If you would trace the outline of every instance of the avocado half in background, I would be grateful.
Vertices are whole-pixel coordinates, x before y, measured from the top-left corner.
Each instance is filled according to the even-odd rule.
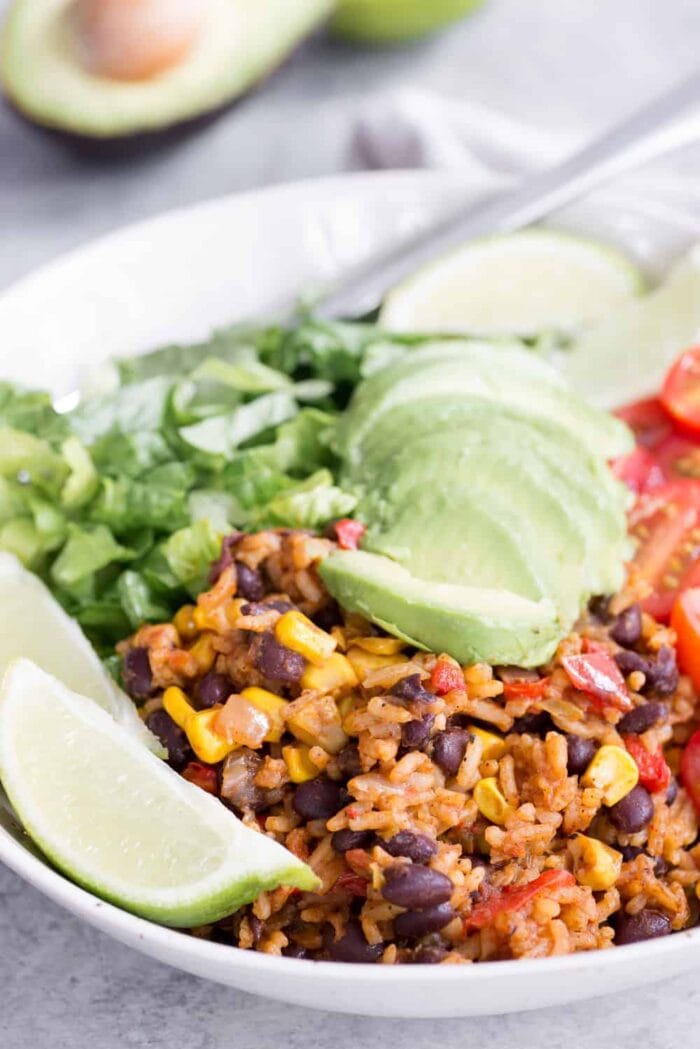
[[[432,33],[469,14],[482,4],[483,0],[339,0],[332,27],[335,34],[351,40],[380,43],[389,43],[407,41]]]
[[[0,39],[0,73],[6,93],[24,115],[40,125],[91,138],[110,139],[161,130],[217,110],[239,97],[276,68],[303,38],[331,15],[334,0],[13,0]]]

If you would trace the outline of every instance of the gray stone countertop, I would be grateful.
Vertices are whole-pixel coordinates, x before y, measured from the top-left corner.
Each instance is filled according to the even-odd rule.
[[[694,0],[492,0],[480,14],[440,38],[404,49],[361,51],[318,39],[308,44],[259,91],[215,120],[145,153],[107,158],[78,152],[59,139],[32,128],[0,103],[0,287],[59,253],[122,224],[173,207],[239,189],[346,169],[349,162],[349,126],[368,95],[404,83],[426,86],[502,108],[507,113],[560,130],[575,125],[590,133],[627,112],[697,65],[700,5]],[[270,1049],[282,1045],[294,1049],[357,1049],[361,1046],[407,1045],[415,1049],[534,1049],[543,1045],[558,1049],[674,1049],[697,1044],[700,1024],[700,984],[695,974],[648,988],[571,1007],[476,1020],[415,1021],[377,1020],[315,1013],[255,998],[178,973],[124,948],[56,907],[6,869],[0,869],[0,1046],[4,1049],[125,1049],[129,1047]],[[695,149],[668,163],[687,174],[698,171],[700,155]]]

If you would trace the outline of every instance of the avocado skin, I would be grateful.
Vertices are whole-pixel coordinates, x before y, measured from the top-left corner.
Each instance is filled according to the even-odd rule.
[[[393,634],[420,648],[436,652],[446,652],[463,664],[482,662],[527,667],[542,666],[553,656],[562,628],[550,601],[531,602],[508,593],[445,585],[415,577],[388,558],[362,551],[335,551],[320,564],[319,571],[328,589],[344,608],[363,615]]]
[[[338,36],[353,41],[381,44],[406,42],[433,33],[470,14],[482,5],[483,0],[342,0],[332,23],[333,32]]]

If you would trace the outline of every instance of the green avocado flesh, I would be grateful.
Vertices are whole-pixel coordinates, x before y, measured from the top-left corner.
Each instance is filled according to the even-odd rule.
[[[209,113],[236,99],[274,70],[297,44],[329,15],[334,5],[331,0],[209,0],[203,22],[192,49],[180,63],[148,79],[136,81],[113,80],[95,75],[83,67],[70,25],[71,0],[14,0],[7,17],[0,42],[0,69],[5,90],[20,111],[39,124],[94,138],[111,138],[160,129]]]
[[[628,547],[626,524],[627,491],[613,476],[605,460],[632,448],[632,438],[624,424],[577,399],[550,366],[515,342],[496,347],[467,340],[431,343],[363,381],[338,426],[335,445],[343,461],[342,482],[359,496],[358,516],[368,525],[361,556],[334,555],[323,565],[323,577],[336,599],[396,633],[459,658],[533,666],[549,658],[592,594],[613,592],[621,586]]]
[[[482,0],[340,0],[333,22],[333,29],[337,34],[351,39],[381,43],[407,40],[433,32],[469,14],[481,4]]]

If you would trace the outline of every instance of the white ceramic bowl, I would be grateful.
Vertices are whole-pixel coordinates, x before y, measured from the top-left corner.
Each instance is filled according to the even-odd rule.
[[[299,184],[222,199],[130,227],[47,266],[0,296],[0,377],[41,386],[60,396],[73,390],[86,369],[116,354],[136,354],[161,343],[197,338],[233,320],[261,314],[315,282],[327,279],[389,238],[418,228],[460,196],[459,177],[430,174],[390,174],[347,177]],[[501,1013],[558,1004],[625,989],[687,970],[700,962],[700,928],[645,944],[560,958],[451,967],[389,967],[319,963],[272,957],[198,940],[139,919],[92,896],[54,871],[29,843],[6,806],[0,809],[0,859],[49,897],[122,942],[178,968],[241,989],[301,1005],[360,1014],[412,1017],[443,1017]],[[700,206],[689,190],[687,209],[675,206],[676,192],[645,192],[640,182],[636,191],[621,195],[603,194],[556,217],[555,224],[620,244],[652,272],[659,272],[700,234]]]

